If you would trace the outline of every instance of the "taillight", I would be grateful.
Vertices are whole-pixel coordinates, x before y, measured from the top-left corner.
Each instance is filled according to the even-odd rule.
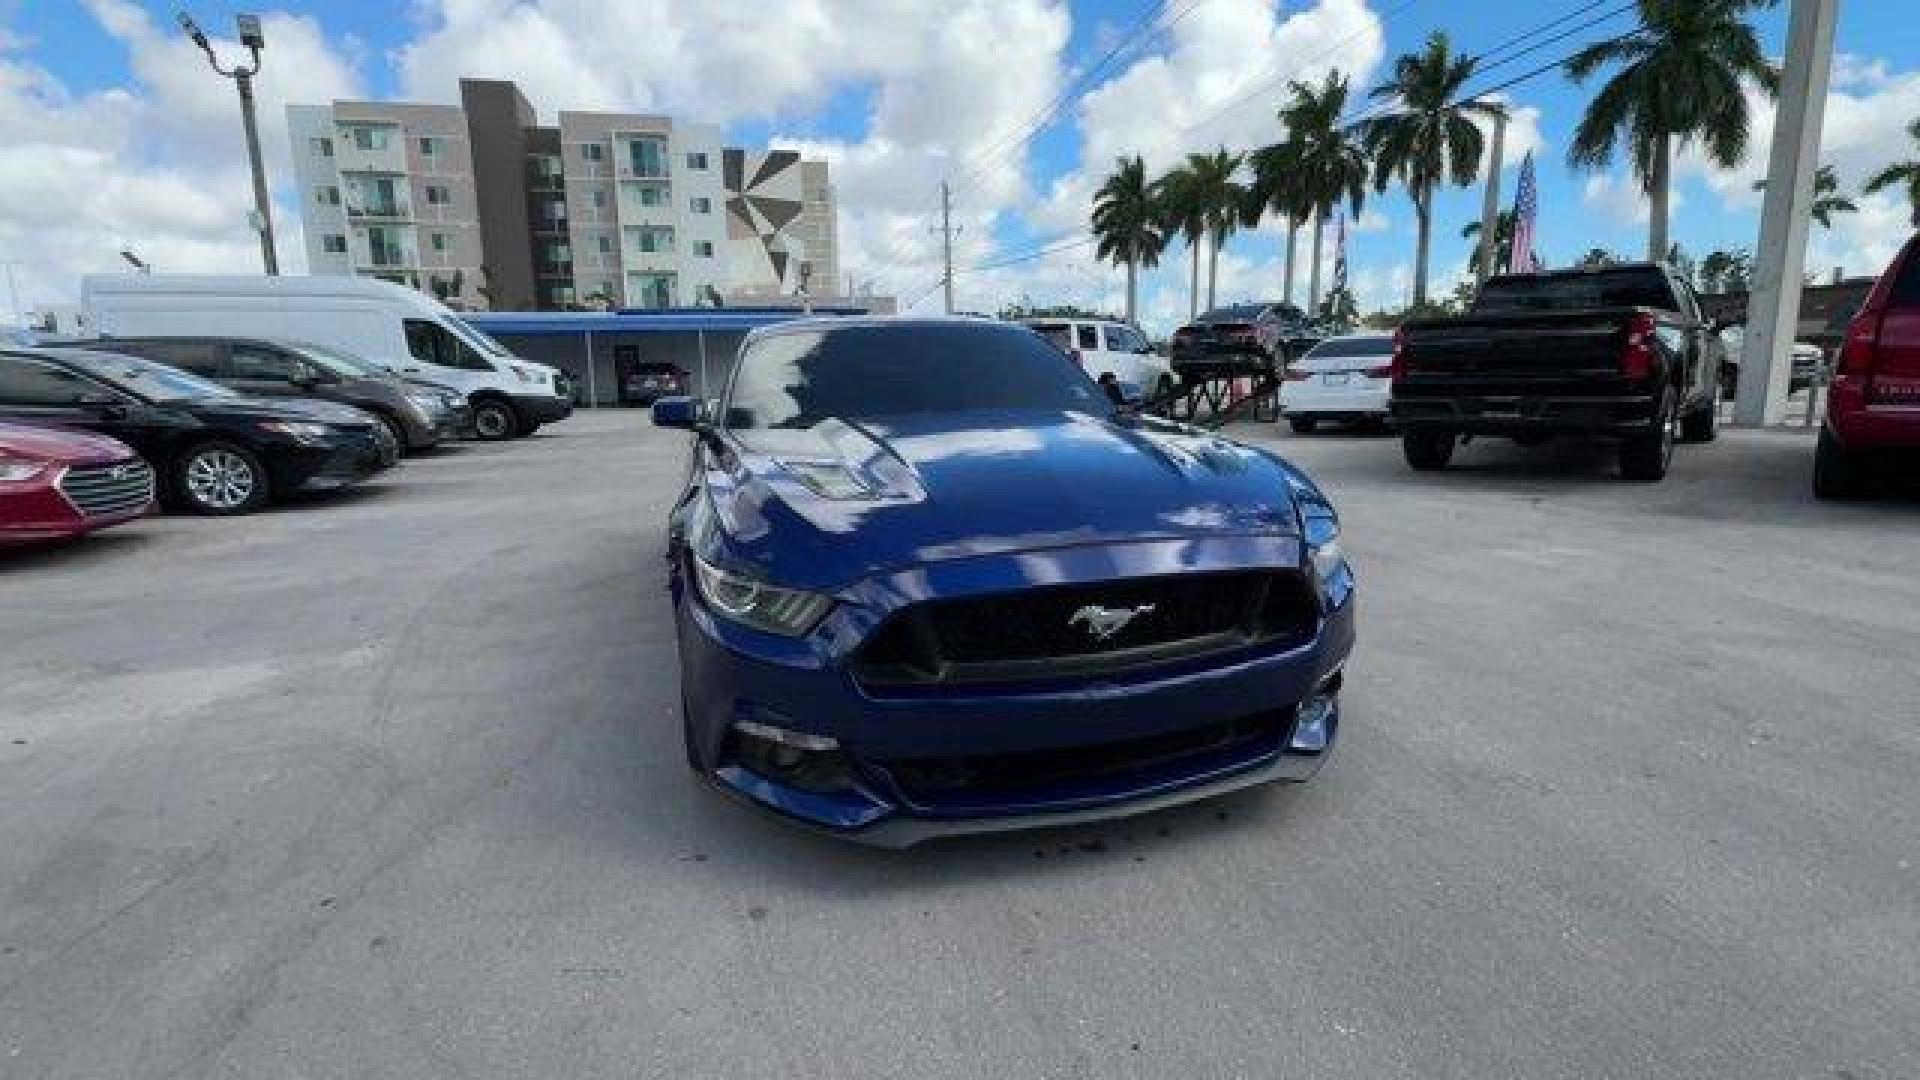
[[[1390,364],[1366,368],[1362,373],[1368,378],[1373,379],[1392,378],[1394,368]]]
[[[1393,338],[1393,349],[1391,361],[1387,369],[1388,376],[1396,383],[1403,381],[1407,375],[1406,337],[1403,329],[1396,329]]]
[[[1629,380],[1642,380],[1652,375],[1656,357],[1654,344],[1657,328],[1652,315],[1639,313],[1631,317],[1627,323],[1626,336],[1619,362],[1621,374]]]
[[[1858,315],[1849,323],[1841,350],[1836,375],[1843,377],[1865,379],[1871,377],[1877,360],[1879,320],[1877,314],[1869,312]]]

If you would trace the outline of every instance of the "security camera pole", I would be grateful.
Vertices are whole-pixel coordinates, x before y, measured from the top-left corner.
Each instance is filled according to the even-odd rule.
[[[189,14],[182,12],[177,16],[180,26],[204,53],[216,73],[234,79],[238,91],[254,188],[256,227],[260,238],[265,274],[278,274],[270,204],[258,136],[252,80],[260,69],[264,40],[258,15],[242,14],[236,17],[240,42],[250,51],[251,66],[226,68],[221,65],[208,39]]]

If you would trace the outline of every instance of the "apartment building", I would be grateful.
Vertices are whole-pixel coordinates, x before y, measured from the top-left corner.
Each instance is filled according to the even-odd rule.
[[[463,306],[478,306],[482,300],[483,246],[467,124],[461,111],[441,105],[340,102],[330,106],[289,105],[289,125],[310,270],[315,273],[362,274],[406,284]]]
[[[517,310],[593,307],[660,308],[791,297],[805,284],[814,295],[829,293],[839,278],[834,198],[826,164],[786,151],[754,151],[724,146],[719,127],[650,114],[561,111],[554,126],[539,125],[533,107],[511,81],[462,79],[461,107],[398,103],[335,102],[332,106],[288,106],[302,189],[310,263],[314,272],[374,274],[415,285],[471,307]],[[446,213],[420,218],[423,206]],[[368,207],[400,216],[368,216]]]

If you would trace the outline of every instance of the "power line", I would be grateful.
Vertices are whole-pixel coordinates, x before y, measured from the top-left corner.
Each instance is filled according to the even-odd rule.
[[[1005,267],[1044,258],[1062,252],[1091,245],[1097,241],[1093,236],[1081,236],[1073,239],[1056,239],[1036,248],[986,261],[957,269],[956,273],[971,273]]]

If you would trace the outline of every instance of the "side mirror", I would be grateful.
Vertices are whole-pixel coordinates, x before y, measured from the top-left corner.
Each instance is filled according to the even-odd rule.
[[[670,396],[656,399],[651,410],[653,424],[657,427],[691,430],[701,422],[701,406],[695,399],[685,396]]]

